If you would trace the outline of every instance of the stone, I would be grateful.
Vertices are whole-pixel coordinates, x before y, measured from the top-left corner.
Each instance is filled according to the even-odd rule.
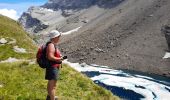
[[[13,38],[11,42],[10,40],[8,44],[15,44],[16,42],[15,38],[14,40]]]
[[[19,48],[18,46],[14,46],[13,48],[15,52],[20,53],[26,53],[26,50],[23,48]]]
[[[4,38],[1,38],[0,40],[0,44],[6,44],[7,42],[8,41]]]
[[[149,14],[149,17],[153,17],[152,13],[150,16]]]
[[[81,21],[84,23],[88,23],[90,21],[86,19],[86,20]]]
[[[170,52],[170,25],[166,25],[161,29],[162,33],[164,33],[167,43],[169,50]]]
[[[0,85],[0,88],[4,87],[2,86],[4,85]]]
[[[9,57],[8,59],[0,62],[1,63],[7,63],[5,62],[11,63],[19,61],[19,60],[15,58]]]
[[[98,53],[104,52],[105,51],[99,48],[97,48],[94,50]]]

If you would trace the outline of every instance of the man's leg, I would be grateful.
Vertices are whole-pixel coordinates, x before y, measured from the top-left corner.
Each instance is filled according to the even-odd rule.
[[[55,96],[56,82],[58,81],[54,80],[49,80],[48,83],[47,87],[48,95],[49,95],[51,100],[55,100]]]

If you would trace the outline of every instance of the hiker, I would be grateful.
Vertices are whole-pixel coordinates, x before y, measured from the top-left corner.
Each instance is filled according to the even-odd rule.
[[[56,100],[55,96],[56,86],[57,81],[59,73],[59,69],[62,61],[64,59],[61,56],[60,52],[57,48],[57,45],[59,41],[61,34],[61,33],[56,30],[52,30],[49,34],[50,38],[50,40],[51,41],[47,42],[47,50],[46,54],[47,58],[50,62],[51,63],[53,64],[49,66],[51,67],[48,67],[46,68],[45,79],[48,80],[47,89],[48,94],[46,100]],[[56,53],[58,54],[55,54]]]

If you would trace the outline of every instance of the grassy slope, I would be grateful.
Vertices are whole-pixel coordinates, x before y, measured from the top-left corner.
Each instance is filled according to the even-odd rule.
[[[33,100],[37,99],[40,100],[44,100],[46,96],[46,86],[47,82],[44,78],[44,71],[35,64],[30,65],[29,62],[18,62],[16,63],[0,63],[0,100]],[[110,92],[96,85],[90,80],[85,76],[77,72],[68,66],[64,65],[60,73],[60,78],[57,84],[57,95],[63,100],[114,100],[119,98],[114,96]],[[26,36],[26,34],[18,24],[14,21],[2,16],[0,16],[0,38],[4,37],[4,38],[8,37],[9,38],[14,38],[18,41],[14,44],[0,46],[0,60],[4,60],[8,58],[9,57],[14,57],[20,59],[33,59],[35,56],[35,51],[37,48],[36,46],[32,44],[31,39]],[[16,45],[20,46],[18,47],[26,48],[27,51],[32,53],[21,54],[17,53],[16,53],[12,50],[13,46],[15,46]]]
[[[34,57],[35,51],[36,46],[34,45],[33,45],[32,41],[26,34],[26,33],[17,22],[8,18],[1,16],[0,17],[0,39],[3,38],[8,39],[6,40],[16,39],[16,44],[4,45],[0,45],[0,60],[2,60],[6,59],[10,57],[20,58],[29,59]],[[17,46],[16,45],[20,47],[18,48],[24,48],[26,49],[28,53],[24,54],[15,53],[13,50],[13,46]]]

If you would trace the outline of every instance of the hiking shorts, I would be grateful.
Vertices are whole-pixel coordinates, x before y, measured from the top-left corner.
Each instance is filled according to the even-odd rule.
[[[47,69],[46,67],[45,79],[48,80],[58,80],[59,74],[59,69],[57,68],[52,67],[48,67]]]

